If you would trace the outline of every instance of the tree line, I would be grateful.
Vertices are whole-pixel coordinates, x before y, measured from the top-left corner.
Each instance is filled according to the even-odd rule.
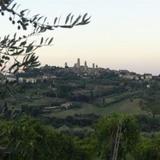
[[[114,150],[118,142],[117,155],[118,160],[130,160],[131,158],[135,160],[160,160],[160,134],[144,135],[141,133],[137,122],[137,119],[133,116],[118,114],[114,114],[100,119],[94,126],[94,131],[95,132],[84,138],[72,137],[63,133],[61,133],[53,129],[51,126],[45,125],[40,122],[39,121],[27,116],[24,116],[13,121],[1,119],[0,126],[0,158],[8,160],[73,160],[94,160],[92,159],[108,160],[112,159],[115,153]],[[121,129],[119,133],[119,142],[116,138],[119,126],[121,126]]]

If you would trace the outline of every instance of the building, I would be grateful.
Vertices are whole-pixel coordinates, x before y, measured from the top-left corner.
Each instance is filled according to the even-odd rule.
[[[80,58],[78,58],[77,61],[77,67],[80,68]]]
[[[24,78],[23,77],[19,77],[18,79],[18,83],[24,83]]]
[[[153,77],[152,74],[144,74],[144,79],[147,80],[152,80]]]
[[[6,81],[10,83],[12,82],[16,82],[17,80],[16,76],[15,76],[11,74],[7,75],[6,76]]]
[[[127,70],[119,70],[119,73],[122,74],[128,74],[131,73]]]
[[[37,81],[37,79],[32,77],[26,77],[28,78],[24,78],[24,82],[26,83],[30,83],[35,84]]]
[[[66,61],[65,64],[65,68],[68,68],[68,65]]]
[[[141,75],[140,78],[142,80],[146,79],[145,78],[144,75]]]
[[[122,75],[124,74],[119,74],[119,77],[125,79],[133,80],[135,77],[134,75],[126,74]]]
[[[85,67],[89,67],[87,65],[87,61],[85,61],[84,64]]]
[[[92,66],[93,69],[95,69],[95,63],[93,63]]]
[[[67,110],[72,107],[73,103],[72,105],[72,102],[68,102],[60,105],[62,106],[61,107]]]
[[[134,73],[130,72],[131,73],[124,73],[126,74],[122,73],[124,74],[120,73],[119,76],[121,78],[131,80],[140,80],[140,76]]]

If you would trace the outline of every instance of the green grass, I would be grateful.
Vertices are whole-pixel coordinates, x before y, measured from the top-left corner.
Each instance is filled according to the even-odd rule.
[[[48,116],[55,116],[60,118],[64,118],[68,116],[72,116],[78,114],[92,114],[102,115],[102,116],[107,114],[116,113],[125,113],[134,114],[138,114],[143,112],[140,107],[139,104],[139,99],[134,99],[136,100],[131,101],[128,99],[124,100],[121,100],[123,101],[116,103],[103,107],[99,107],[91,104],[83,103],[81,108],[67,110],[65,111],[60,111],[49,114]]]
[[[135,92],[126,92],[121,94],[115,95],[111,95],[103,98],[105,98],[105,105],[102,104],[102,98],[99,99],[94,99],[96,100],[90,103],[81,103],[80,107],[74,108],[67,110],[52,111],[48,114],[49,113],[42,114],[45,116],[49,117],[56,116],[54,117],[64,118],[68,116],[73,116],[77,114],[83,114],[81,115],[87,114],[91,114],[104,115],[114,113],[123,113],[136,114],[141,113],[143,112],[139,104],[139,99],[135,99],[132,101],[129,100],[129,97],[134,97],[133,95],[138,92],[137,91]],[[24,106],[26,105],[35,107],[38,106],[50,107],[53,106],[58,106],[63,103],[68,101],[70,100],[59,98],[55,98],[47,97],[42,94],[43,92],[48,90],[48,88],[47,87],[44,87],[40,88],[33,88],[29,89],[25,92],[17,95],[18,98],[10,97],[7,100],[9,106],[12,107],[16,106],[17,109],[21,107],[22,105]],[[34,93],[38,91],[38,94]]]

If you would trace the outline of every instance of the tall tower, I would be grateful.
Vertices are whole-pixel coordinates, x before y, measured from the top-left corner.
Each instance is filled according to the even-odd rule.
[[[68,65],[66,61],[65,64],[65,68],[68,68]]]
[[[93,69],[95,69],[95,63],[93,63],[92,66]]]
[[[77,61],[77,66],[79,69],[80,65],[80,58],[78,58]]]
[[[87,67],[87,61],[85,61],[84,64],[85,67]]]

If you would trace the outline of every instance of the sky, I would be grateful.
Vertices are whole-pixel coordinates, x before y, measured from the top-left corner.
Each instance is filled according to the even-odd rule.
[[[21,4],[21,8],[27,8],[31,10],[31,14],[39,13],[49,18],[50,22],[53,22],[54,17],[57,16],[65,17],[68,13],[72,12],[76,15],[87,13],[92,16],[91,23],[86,26],[80,26],[73,29],[60,29],[47,33],[48,36],[54,36],[54,46],[50,47],[45,47],[39,50],[38,51],[39,58],[42,65],[46,64],[60,66],[64,66],[64,62],[68,62],[69,67],[73,65],[79,57],[82,63],[86,60],[90,66],[94,63],[101,67],[115,69],[126,69],[140,73],[147,73],[160,74],[160,44],[160,1],[158,0],[44,0],[26,0],[28,1],[20,0],[15,0]],[[1,26],[1,31],[13,32],[15,30],[14,26],[11,26],[9,22],[2,18],[4,22]]]

